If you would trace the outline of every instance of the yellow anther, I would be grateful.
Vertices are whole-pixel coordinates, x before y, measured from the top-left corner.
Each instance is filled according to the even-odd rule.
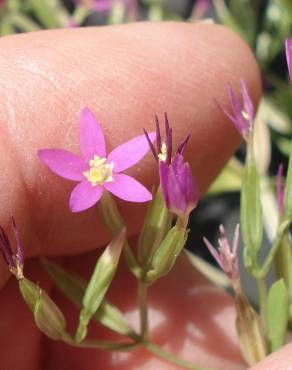
[[[243,110],[242,109],[241,113],[244,119],[249,120],[249,116],[247,112]]]
[[[95,154],[93,159],[89,160],[89,171],[85,171],[83,174],[93,186],[103,184],[103,183],[113,181],[112,172],[113,168],[113,164],[106,163],[106,158],[102,158],[96,155]]]
[[[162,144],[161,149],[161,153],[158,154],[158,157],[160,161],[165,162],[167,158],[167,146],[165,142],[163,143]]]

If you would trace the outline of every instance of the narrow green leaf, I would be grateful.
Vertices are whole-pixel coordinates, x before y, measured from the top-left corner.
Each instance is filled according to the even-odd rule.
[[[82,308],[82,301],[86,288],[86,281],[79,277],[65,270],[53,263],[47,260],[43,261],[44,266],[54,281],[57,286],[64,295],[77,306]],[[123,335],[133,338],[137,336],[127,322],[123,314],[116,306],[105,300],[103,300],[97,311],[92,318],[106,327],[122,335]]]
[[[285,341],[286,332],[288,324],[288,319],[289,307],[288,303],[287,290],[283,279],[280,279],[273,284],[270,289],[268,295],[267,321],[268,331],[268,335],[270,346],[272,352],[277,350],[282,347]]]
[[[290,149],[289,162],[286,180],[285,193],[284,198],[285,214],[285,218],[292,220],[292,141],[290,144]]]
[[[54,3],[53,4],[51,0],[29,0],[31,8],[34,13],[36,17],[42,24],[45,28],[60,28],[62,25],[59,20],[58,17],[58,13],[57,8]]]
[[[124,227],[116,237],[115,237],[102,254],[98,260],[93,273],[86,289],[83,299],[83,308],[80,313],[79,322],[79,326],[76,333],[76,341],[79,342],[83,340],[87,333],[87,326],[91,318],[95,313],[99,307],[109,287],[117,268],[122,247],[125,241],[125,229]]]
[[[262,213],[260,191],[260,179],[256,167],[252,152],[252,147],[250,143],[247,149],[248,151],[241,192],[240,214],[242,235],[245,247],[250,251],[245,255],[249,257],[249,266],[250,262],[255,266],[257,255],[262,243],[263,233],[263,228]]]
[[[160,189],[158,189],[153,199],[150,203],[141,233],[139,238],[138,245],[138,252],[141,263],[146,263],[153,254],[169,230],[171,226],[171,221],[172,217],[166,206]]]
[[[185,230],[178,227],[174,225],[169,231],[160,245],[155,252],[153,256],[152,263],[152,268],[147,272],[146,277],[147,282],[152,282],[158,278],[162,276],[167,274],[172,268],[185,243],[186,238],[186,234]]]

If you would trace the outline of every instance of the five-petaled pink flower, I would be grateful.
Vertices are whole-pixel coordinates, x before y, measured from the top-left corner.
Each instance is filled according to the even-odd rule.
[[[231,248],[224,229],[223,225],[220,225],[219,232],[220,230],[219,247],[218,251],[205,237],[203,239],[205,244],[216,261],[221,268],[230,279],[234,283],[239,280],[239,268],[238,255],[239,233],[239,223],[235,229],[233,240],[232,250]]]
[[[288,68],[290,79],[291,84],[292,82],[292,38],[288,39],[287,39],[285,43],[286,51],[286,55]]]
[[[100,125],[96,120],[92,113],[88,108],[84,108],[81,112],[80,121],[80,149],[83,158],[63,149],[43,149],[38,151],[39,158],[44,163],[56,174],[70,180],[80,182],[73,190],[70,197],[69,205],[72,212],[77,212],[85,210],[97,203],[101,197],[104,189],[107,190],[118,197],[127,201],[138,202],[144,202],[152,199],[152,195],[145,187],[132,177],[121,173],[141,160],[149,150],[149,146],[144,135],[138,136],[127,142],[117,147],[106,156],[106,149],[104,135]],[[152,141],[155,141],[155,132],[148,135]]]
[[[240,82],[241,86],[242,104],[241,103],[236,96],[231,86],[229,86],[228,91],[229,96],[233,113],[229,113],[225,107],[223,106],[215,99],[216,103],[223,112],[232,122],[234,126],[245,139],[247,134],[251,133],[253,129],[254,115],[254,109],[253,104],[249,95],[246,83],[242,79]]]

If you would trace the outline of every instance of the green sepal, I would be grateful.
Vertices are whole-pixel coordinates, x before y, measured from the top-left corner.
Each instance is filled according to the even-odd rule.
[[[181,228],[176,225],[170,229],[162,242],[155,252],[152,259],[151,264],[151,268],[146,274],[146,282],[151,283],[160,277],[167,274],[172,268],[174,264],[184,245],[187,238],[187,233],[185,229]]]
[[[160,189],[158,189],[149,206],[147,212],[142,230],[139,237],[138,246],[138,253],[140,262],[143,264],[147,263],[160,244],[171,227],[171,223],[172,217],[165,204],[162,193]]]
[[[19,280],[19,285],[20,291],[25,301],[30,309],[33,313],[36,324],[40,330],[50,338],[56,340],[60,340],[64,339],[69,336],[66,332],[66,322],[64,317],[61,311],[49,296],[40,287],[29,280],[25,278]]]
[[[43,260],[43,264],[46,270],[52,278],[57,286],[64,295],[78,307],[82,307],[82,301],[86,288],[86,281],[79,277],[65,270],[53,263],[47,260]],[[99,323],[113,331],[131,338],[136,338],[137,336],[131,327],[130,327],[121,311],[115,306],[108,301],[104,299],[100,305],[100,306],[92,318]]]
[[[284,199],[285,219],[292,220],[292,141],[290,144],[290,149],[289,162],[286,180],[285,190]]]
[[[79,320],[79,324],[75,338],[77,342],[81,342],[85,337],[87,333],[87,327],[91,318],[97,311],[109,287],[117,268],[122,248],[125,241],[125,227],[120,232],[111,242],[107,247],[98,260],[92,275],[85,291],[82,304],[83,307],[80,313]]]
[[[289,308],[287,291],[286,286],[283,279],[280,279],[273,284],[269,290],[267,304],[267,325],[268,337],[270,346],[270,350],[273,352],[279,349],[284,345],[289,316]]]
[[[247,264],[246,269],[254,268],[257,264],[257,257],[259,249],[261,248],[263,236],[263,229],[262,212],[260,192],[260,181],[253,155],[252,141],[248,144],[247,151],[247,158],[244,173],[241,192],[240,217],[241,230],[245,248],[249,250],[246,254],[245,261]]]

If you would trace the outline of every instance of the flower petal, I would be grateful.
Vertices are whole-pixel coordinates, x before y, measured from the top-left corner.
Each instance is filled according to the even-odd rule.
[[[105,143],[104,135],[101,127],[97,121],[93,114],[88,108],[84,108],[81,112],[80,117],[80,149],[85,161],[89,161],[91,159],[96,155],[103,158],[106,156]]]
[[[287,39],[285,43],[286,51],[286,55],[288,68],[290,80],[291,84],[292,82],[292,37],[291,39]]]
[[[118,173],[132,166],[138,162],[146,155],[150,148],[145,135],[140,135],[115,148],[108,156],[108,163],[113,163],[114,165],[113,169],[114,173]],[[151,142],[155,142],[156,134],[153,132],[148,134],[149,138],[150,138]]]
[[[153,198],[151,194],[143,185],[133,178],[127,175],[123,174],[114,174],[112,182],[104,183],[104,187],[109,191],[118,197],[122,199],[127,201],[138,202],[144,202],[149,201]]]
[[[103,191],[103,187],[98,185],[94,186],[87,180],[80,183],[75,187],[71,193],[69,203],[70,210],[73,212],[79,212],[87,209],[91,207],[98,202],[101,197]]]
[[[70,152],[62,149],[42,149],[38,151],[39,159],[50,168],[53,172],[62,177],[71,180],[76,181],[80,181],[84,180],[83,172],[87,170],[88,166],[81,158]]]

